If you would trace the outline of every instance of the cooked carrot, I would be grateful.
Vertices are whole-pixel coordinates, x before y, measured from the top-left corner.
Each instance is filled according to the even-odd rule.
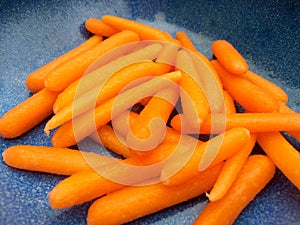
[[[113,76],[106,81],[101,82],[104,84],[99,83],[99,87],[95,87],[86,93],[81,95],[78,98],[75,92],[74,101],[67,105],[57,113],[54,117],[57,122],[57,126],[72,119],[72,118],[85,112],[89,110],[96,105],[102,104],[102,103],[118,94],[125,88],[135,83],[140,79],[140,81],[147,79],[151,77],[161,75],[169,71],[169,67],[166,65],[155,63],[151,61],[149,62],[143,62],[129,65],[129,66],[116,72]],[[69,90],[65,93],[70,93]]]
[[[182,79],[179,84],[180,86],[180,95],[183,114],[186,120],[190,126],[197,128],[199,125],[205,118],[209,112],[209,104],[205,94],[202,88],[202,84],[199,76],[188,53],[184,50],[180,50],[177,54],[176,63],[176,67],[181,70],[183,75]]]
[[[90,32],[94,34],[101,35],[99,36],[109,37],[112,35],[116,34],[119,31],[101,21],[100,19],[94,18],[88,18],[90,19],[86,20],[85,25],[86,29]]]
[[[236,110],[234,101],[230,95],[227,91],[223,90],[224,101],[225,111],[226,114],[231,114],[236,113]]]
[[[74,57],[70,60],[61,65],[47,75],[45,79],[45,86],[49,89],[55,91],[62,91],[70,84],[80,78],[88,67],[98,58],[113,49],[119,46],[123,45],[127,43],[138,41],[139,39],[138,35],[135,32],[126,30],[115,34],[101,42],[93,48],[89,50],[85,51]]]
[[[168,120],[171,113],[175,106],[179,96],[177,88],[168,88],[157,92],[151,99],[139,115],[137,119],[131,128],[131,132],[128,133],[126,137],[126,142],[128,146],[136,153],[150,150],[154,148],[161,143],[164,137],[166,130],[166,124]],[[150,124],[154,122],[156,124]]]
[[[75,98],[78,99],[80,95],[88,94],[91,90],[95,90],[97,93],[106,86],[106,91],[102,91],[98,99],[104,101],[115,95],[126,85],[134,79],[138,79],[139,77],[147,76],[158,74],[169,71],[170,66],[163,64],[154,64],[151,59],[155,58],[161,49],[160,44],[151,44],[141,49],[119,57],[109,62],[95,70],[85,75],[85,76],[74,82],[60,94],[54,106],[54,112],[56,113],[64,107],[71,104]],[[111,89],[115,91],[106,92]],[[87,98],[91,100],[91,97]],[[94,104],[94,100],[92,104]]]
[[[218,177],[218,178],[209,194],[207,193],[206,195],[209,199],[211,201],[216,201],[221,199],[228,191],[234,182],[239,172],[243,166],[251,152],[256,142],[256,137],[255,135],[251,135],[249,143],[243,147],[240,151],[236,153],[232,156],[226,160]]]
[[[185,183],[174,187],[168,187],[162,184],[157,184],[135,187],[127,187],[109,194],[95,201],[90,207],[88,213],[87,221],[89,225],[100,224],[110,225],[111,224],[123,224],[125,223],[158,211],[200,195],[210,189],[215,181],[222,165],[219,165],[215,167],[199,174]]]
[[[96,107],[96,109],[85,113],[62,125],[54,134],[52,138],[52,145],[59,147],[67,147],[76,144],[76,142],[81,140],[92,133],[95,127],[97,129],[102,126],[109,122],[113,117],[122,112],[126,110],[137,102],[138,100],[143,98],[143,97],[152,95],[160,89],[168,87],[174,83],[171,82],[178,82],[181,78],[181,73],[178,71],[172,72],[154,78],[149,81],[130,89]],[[50,129],[55,128],[48,125],[46,132]]]
[[[95,141],[98,142],[104,146],[108,149],[119,155],[120,155],[126,158],[129,158],[131,155],[129,148],[125,145],[125,138],[123,137],[124,140],[123,141],[119,139],[120,137],[121,136],[116,136],[115,132],[112,127],[108,125],[105,125],[101,127],[97,130],[98,131],[89,136]]]
[[[288,96],[284,90],[282,88],[259,75],[249,70],[247,72],[242,75],[242,76],[256,85],[279,101],[282,102],[286,103],[288,100]]]
[[[254,198],[268,183],[273,177],[275,173],[275,167],[271,160],[267,157],[262,155],[253,155],[248,158],[245,164],[239,173],[235,181],[232,186],[223,198],[217,201],[208,203],[200,213],[198,217],[192,225],[216,225],[233,224],[234,222],[241,212]]]
[[[200,129],[196,130],[190,127],[183,123],[183,125],[188,127],[181,127],[182,125],[178,115],[177,115],[171,120],[171,125],[175,130],[180,131],[180,130],[186,133],[197,133],[208,134],[212,132],[212,126],[214,126],[214,131],[218,133],[224,131],[224,127],[226,130],[238,127],[243,127],[247,128],[250,132],[257,133],[267,132],[286,131],[300,131],[300,114],[294,113],[295,114],[289,113],[237,113],[233,114],[225,115],[223,114],[218,114],[208,115],[203,123],[199,125]]]
[[[267,133],[259,134],[257,138],[258,143],[274,163],[291,182],[300,190],[300,153],[278,132],[273,133]]]
[[[218,60],[226,70],[233,74],[241,75],[242,74],[246,73],[248,70],[248,65],[246,61],[243,57],[232,44],[225,40],[217,40],[212,43],[212,50],[214,54]]]
[[[152,40],[167,41],[174,42],[174,40],[171,35],[166,32],[163,31],[153,27],[131,20],[111,15],[106,15],[102,16],[102,21],[118,30],[131,30],[135,32],[140,36],[141,40]]]
[[[165,185],[175,185],[186,182],[188,180],[199,173],[199,171],[205,170],[208,166],[212,166],[228,158],[234,154],[238,151],[249,142],[250,137],[250,133],[247,129],[243,128],[234,128],[223,133],[213,138],[208,141],[198,145],[195,149],[192,155],[186,164],[182,168],[178,167],[183,165],[181,162],[182,158],[180,156],[171,161],[164,166],[161,173],[161,178],[164,182]]]
[[[280,104],[280,107],[279,112],[282,113],[296,113],[295,111],[290,108],[285,104],[281,103],[283,104]],[[289,131],[288,133],[293,136],[293,137],[299,141],[300,141],[300,132],[296,131]]]
[[[95,35],[90,38],[78,46],[66,53],[56,58],[50,62],[39,68],[27,76],[26,81],[26,85],[29,90],[33,93],[35,93],[41,90],[45,87],[44,82],[44,80],[48,73],[49,73],[62,64],[83,52],[88,50],[90,49],[102,41],[102,37],[98,35]]]
[[[30,130],[48,117],[52,114],[52,107],[57,97],[58,93],[52,92],[46,89],[42,89],[42,90],[32,96],[16,106],[4,114],[0,119],[0,136],[7,138],[14,138],[19,136]]]
[[[180,31],[176,33],[176,39],[180,41],[180,42],[183,47],[188,49],[192,51],[197,51],[197,50],[193,43],[187,34],[183,31]]]
[[[41,146],[20,145],[16,145],[9,148],[5,150],[2,154],[4,162],[8,165],[15,168],[33,171],[43,172],[57,174],[66,175],[70,175],[83,170],[87,170],[91,168],[88,161],[98,162],[97,163],[107,159],[107,157],[95,153],[89,152],[82,152],[82,151],[65,148],[60,148]]]
[[[279,105],[277,100],[257,86],[245,78],[241,76],[236,76],[226,71],[224,67],[216,60],[212,60],[211,62],[214,67],[218,73],[222,81],[224,87],[229,93],[235,101],[236,101],[242,106],[249,112],[274,112],[279,109]]]

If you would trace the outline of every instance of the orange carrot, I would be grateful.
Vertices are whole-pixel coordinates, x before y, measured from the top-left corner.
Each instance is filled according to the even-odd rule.
[[[178,88],[169,88],[160,91],[155,94],[151,99],[144,109],[142,110],[137,119],[131,128],[131,132],[128,133],[126,137],[126,142],[129,147],[137,152],[150,150],[160,144],[164,137],[164,133],[166,129],[166,124],[171,113],[175,106],[178,99]],[[150,124],[154,122],[156,124]],[[159,119],[159,121],[156,120]]]
[[[227,91],[223,90],[224,101],[225,111],[226,114],[231,114],[236,113],[236,109],[235,106],[234,101],[230,95]]]
[[[206,194],[210,201],[216,201],[221,199],[228,191],[234,182],[239,172],[243,166],[251,152],[254,146],[256,141],[256,136],[252,134],[249,143],[246,145],[238,152],[226,160],[218,177],[218,178],[209,194]]]
[[[14,138],[19,136],[30,130],[48,117],[52,114],[52,107],[57,97],[58,93],[52,92],[46,89],[42,89],[42,90],[35,94],[30,97],[23,102],[11,109],[3,115],[0,119],[0,136],[7,138]]]
[[[222,165],[220,165],[201,173],[197,176],[183,184],[173,187],[168,187],[162,184],[157,184],[135,187],[127,187],[109,194],[95,201],[90,207],[88,213],[87,221],[89,225],[100,224],[110,225],[111,224],[122,224],[158,211],[200,195],[210,189],[215,181]]]
[[[152,44],[143,48],[125,55],[113,60],[93,71],[85,75],[85,76],[74,82],[60,94],[54,106],[54,112],[56,113],[64,107],[71,104],[74,100],[76,96],[77,100],[80,96],[89,93],[94,89],[97,93],[106,86],[107,91],[102,90],[98,101],[102,99],[102,102],[114,96],[130,82],[144,76],[142,75],[149,76],[159,74],[169,71],[170,66],[163,64],[156,64],[152,62],[152,59],[156,57],[162,47],[158,44]],[[110,92],[106,92],[111,89],[115,91]],[[91,100],[91,97],[87,98]]]
[[[110,78],[109,77],[107,81],[103,81],[103,85],[99,82],[99,87],[95,87],[86,93],[81,95],[78,98],[75,92],[74,101],[67,105],[62,109],[54,116],[56,121],[59,122],[56,124],[62,124],[70,120],[74,117],[83,113],[89,110],[96,105],[102,104],[107,100],[119,94],[124,88],[128,87],[133,84],[143,80],[150,79],[150,77],[155,76],[161,75],[169,71],[169,67],[166,65],[155,63],[151,61],[149,62],[144,62],[130,65],[122,69],[117,72]],[[68,90],[66,93],[70,93]]]
[[[94,133],[91,135],[90,136],[94,141],[98,142],[103,145],[108,149],[119,155],[121,155],[126,158],[129,158],[131,155],[129,148],[123,143],[125,143],[125,139],[123,136],[124,140],[123,141],[118,139],[121,137],[117,137],[112,127],[108,125],[104,125],[98,129],[96,133]]]
[[[279,101],[286,103],[288,101],[288,97],[285,91],[277,85],[273,83],[259,75],[249,70],[247,72],[243,74],[243,77],[250,81],[254,84],[261,88],[263,90],[271,95],[271,96]]]
[[[187,52],[181,49],[177,54],[176,65],[177,68],[182,71],[183,76],[180,82],[180,94],[183,113],[187,122],[188,122],[190,126],[194,127],[203,121],[209,112],[209,104],[206,97],[205,93],[203,91],[201,82],[198,74]]]
[[[109,37],[112,35],[116,34],[119,31],[101,21],[100,19],[94,18],[88,18],[90,19],[86,20],[85,25],[86,29],[90,32],[94,34],[101,35],[99,36]]]
[[[259,134],[257,138],[258,143],[274,163],[291,182],[300,190],[300,153],[278,132],[273,133],[267,133]]]
[[[146,96],[152,95],[162,88],[168,87],[172,85],[172,81],[177,82],[181,79],[181,73],[178,71],[172,72],[156,77],[149,81],[128,90],[96,107],[96,109],[85,113],[62,125],[54,134],[52,140],[52,145],[59,147],[67,147],[76,144],[76,142],[81,140],[92,133],[93,133],[95,127],[97,129],[102,126],[109,122],[113,117],[122,112],[126,110],[130,107],[134,105],[140,99]],[[53,127],[48,124],[50,121],[48,122],[45,130],[47,134],[49,128],[50,129],[55,128],[55,126]]]
[[[275,167],[271,160],[267,157],[262,155],[253,155],[248,158],[245,164],[239,173],[235,181],[232,186],[223,198],[217,201],[208,203],[200,213],[198,217],[192,225],[216,225],[233,224],[236,219],[241,212],[254,198],[268,183],[273,177],[275,173]]]
[[[102,17],[102,21],[118,30],[131,30],[135,32],[140,36],[141,40],[154,40],[167,41],[174,42],[174,41],[170,34],[161,30],[135,21],[119,17],[111,15],[105,15],[103,16]]]
[[[35,93],[41,90],[45,87],[44,82],[44,80],[48,73],[49,73],[59,66],[64,63],[83,52],[88,50],[90,49],[102,41],[102,37],[97,35],[95,35],[90,38],[75,48],[68,52],[60,56],[48,63],[36,70],[30,74],[28,76],[26,80],[26,85],[29,90],[33,93]]]
[[[280,107],[279,112],[282,113],[297,113],[294,111],[285,104],[280,104]],[[296,139],[299,141],[300,141],[300,132],[295,131],[293,132],[294,131],[289,131],[289,135],[290,134]]]
[[[226,71],[224,67],[216,60],[212,60],[211,62],[214,67],[218,73],[221,79],[225,89],[228,91],[232,98],[245,108],[249,112],[274,112],[279,109],[279,105],[276,99],[275,99],[256,85],[248,80],[241,76],[236,76]]]
[[[196,47],[194,45],[189,37],[185,32],[181,31],[180,31],[176,33],[176,39],[180,41],[180,42],[183,47],[188,49],[192,51],[197,51]]]
[[[47,75],[45,79],[45,86],[49,89],[55,91],[62,91],[70,84],[80,78],[88,67],[98,58],[113,49],[124,44],[140,40],[137,34],[131,31],[127,31],[123,31],[111,36],[103,41],[93,48],[87,51],[83,52],[70,60],[61,65]]]
[[[2,154],[4,162],[8,165],[15,168],[27,170],[58,174],[65,175],[70,175],[80,171],[91,169],[88,161],[101,162],[100,161],[108,158],[95,153],[89,152],[82,152],[82,151],[65,148],[60,148],[40,146],[18,145],[17,146],[13,146],[5,150]]]
[[[242,74],[246,73],[248,70],[248,65],[246,61],[238,51],[232,45],[232,44],[225,40],[217,40],[212,43],[212,50],[214,54],[218,60],[226,70],[233,74],[241,75]]]
[[[249,142],[250,134],[248,130],[244,128],[234,128],[223,133],[211,139],[207,142],[198,145],[195,149],[192,155],[186,164],[182,168],[178,167],[182,165],[180,156],[172,160],[163,167],[161,174],[161,178],[164,182],[165,185],[175,185],[186,182],[188,180],[199,173],[199,169],[201,171],[205,170],[208,166],[212,166],[228,158],[234,154],[238,151]]]
[[[187,128],[183,127],[180,122],[179,116],[174,117],[171,122],[171,126],[178,131],[182,130],[185,133],[197,133],[208,134],[212,132],[212,126],[214,126],[214,131],[218,133],[223,131],[225,127],[226,130],[238,127],[243,127],[247,128],[250,132],[257,133],[267,132],[286,131],[300,131],[300,114],[294,113],[295,114],[287,113],[237,113],[233,114],[226,115],[220,114],[208,115],[203,123],[199,125],[200,129],[196,130],[188,126]]]

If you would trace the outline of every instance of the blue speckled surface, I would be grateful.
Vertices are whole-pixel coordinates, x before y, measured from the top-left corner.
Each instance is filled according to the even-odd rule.
[[[299,43],[300,1],[248,1],[201,1],[181,0],[177,1],[165,0],[159,1],[153,0],[141,1],[101,1],[91,0],[86,2],[82,0],[72,1],[52,1],[42,0],[2,1],[0,3],[1,12],[0,17],[0,59],[1,63],[0,68],[0,117],[13,106],[24,100],[30,95],[25,86],[25,78],[32,71],[64,52],[69,50],[85,40],[88,34],[83,27],[84,21],[90,17],[100,17],[104,14],[112,14],[135,19],[166,30],[173,34],[180,29],[189,33],[199,49],[211,58],[210,43],[216,39],[226,39],[233,43],[247,59],[251,69],[261,74],[284,88],[290,96],[289,105],[295,110],[300,112]],[[47,193],[64,177],[46,174],[27,172],[8,168],[1,159],[0,166],[0,224],[85,224],[86,213],[90,203],[63,210],[53,210],[48,206]],[[250,224],[299,224],[300,218],[300,193],[278,170],[275,177],[270,183],[241,214],[235,225]],[[132,224],[154,224],[158,225],[175,224],[191,224],[206,203],[206,199],[201,196],[190,201],[154,214],[131,223]],[[8,146],[19,144],[50,145],[50,140],[42,133],[43,123],[31,131],[19,138],[11,140],[0,139],[1,154]],[[300,150],[300,144],[291,139],[296,147]]]

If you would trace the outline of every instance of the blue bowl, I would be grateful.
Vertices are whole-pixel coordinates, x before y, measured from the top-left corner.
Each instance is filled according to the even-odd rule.
[[[26,76],[31,72],[81,43],[90,35],[84,28],[84,21],[91,17],[100,17],[105,14],[111,14],[136,20],[163,29],[174,35],[176,31],[182,30],[188,33],[199,50],[205,54],[208,58],[212,57],[211,46],[212,41],[219,39],[225,39],[231,42],[247,60],[251,69],[282,87],[289,95],[288,105],[295,111],[300,112],[299,47],[299,23],[300,1],[231,1],[227,0],[203,1],[182,0],[176,1],[167,0],[159,1],[154,0],[138,1],[105,1],[89,0],[66,1],[28,0],[26,1],[1,1],[1,28],[0,32],[1,36],[0,116],[14,106],[30,96],[25,84]],[[0,198],[0,224],[85,224],[88,208],[91,202],[62,210],[52,210],[48,204],[47,193],[65,176],[59,176],[34,172],[23,171],[7,167],[2,160],[0,166],[0,183],[1,187]],[[235,225],[248,224],[299,224],[300,218],[300,192],[277,170],[274,178],[243,211],[236,221]],[[191,224],[207,203],[207,199],[203,195],[191,200],[137,220],[129,224]],[[1,153],[10,146],[19,144],[40,145],[51,145],[50,139],[43,132],[44,122],[29,132],[17,138],[10,140],[0,138]],[[286,134],[287,139],[299,150],[300,144]]]

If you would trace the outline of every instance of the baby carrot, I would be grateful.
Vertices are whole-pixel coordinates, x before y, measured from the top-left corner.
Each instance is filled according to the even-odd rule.
[[[283,104],[280,104],[280,107],[279,112],[282,113],[297,113],[294,111],[285,104],[281,103]],[[289,135],[290,134],[296,139],[299,141],[300,141],[300,132],[298,131],[289,131]]]
[[[87,223],[90,225],[103,224],[107,225],[118,224],[123,224],[127,222],[132,221],[138,218],[158,211],[200,195],[210,189],[215,181],[218,174],[221,168],[221,164],[215,167],[198,174],[197,176],[180,185],[172,187],[168,187],[160,183],[151,185],[134,187],[127,187],[109,194],[95,201],[90,207],[88,211]]]
[[[179,40],[182,46],[183,47],[188,49],[192,51],[197,51],[196,47],[194,45],[189,37],[185,32],[181,31],[180,31],[176,33],[176,39]]]
[[[236,109],[235,106],[234,101],[230,95],[227,91],[223,90],[224,102],[225,110],[225,114],[231,114],[236,113]]]
[[[85,71],[95,60],[109,51],[117,47],[127,43],[134,42],[140,40],[137,34],[131,31],[126,30],[115,34],[101,42],[93,48],[89,50],[83,52],[58,67],[47,75],[45,79],[45,86],[49,89],[55,91],[63,91],[67,86],[81,77]]]
[[[286,103],[288,100],[288,96],[284,90],[277,85],[270,81],[255,73],[249,70],[247,72],[242,75],[242,76],[256,85],[279,101],[282,102]]]
[[[300,154],[281,134],[277,132],[267,133],[259,134],[257,138],[258,143],[274,163],[291,182],[300,190]]]
[[[214,54],[218,60],[226,70],[233,74],[241,75],[242,74],[246,73],[248,70],[248,65],[246,61],[242,56],[236,49],[232,44],[225,40],[217,40],[212,43],[212,50]]]
[[[102,21],[118,30],[131,30],[138,34],[140,36],[141,40],[152,40],[169,41],[174,42],[174,41],[170,34],[168,34],[168,33],[153,27],[131,20],[111,15],[106,15],[102,16]]]
[[[278,110],[279,106],[278,101],[269,94],[245,78],[241,76],[236,76],[226,71],[224,67],[216,60],[212,60],[211,62],[215,69],[218,73],[222,81],[224,87],[229,93],[235,101],[236,101],[242,106],[249,112],[274,112]]]
[[[193,225],[216,225],[233,224],[236,219],[241,212],[254,198],[268,183],[273,177],[275,172],[275,167],[271,160],[267,157],[262,155],[253,155],[248,158],[245,164],[239,173],[235,181],[232,186],[222,199],[217,201],[208,203],[200,213],[198,217],[194,222]]]
[[[184,117],[191,127],[197,127],[199,123],[203,121],[209,112],[209,104],[207,100],[206,96],[202,88],[202,85],[198,74],[187,52],[183,50],[177,52],[176,65],[177,69],[181,70],[183,75],[181,80],[179,84],[180,86],[180,95],[183,113]]]
[[[123,143],[125,143],[125,139],[123,136],[124,140],[123,141],[119,140],[120,139],[116,136],[115,132],[112,127],[108,125],[104,125],[98,129],[96,133],[91,134],[90,136],[94,141],[98,142],[103,145],[108,149],[119,155],[120,155],[126,158],[129,158],[131,155],[129,148]]]
[[[85,112],[89,110],[96,105],[98,105],[115,96],[121,92],[125,87],[136,82],[144,77],[145,79],[149,79],[149,77],[161,75],[169,71],[169,67],[166,65],[155,63],[151,61],[144,61],[146,62],[136,63],[132,64],[118,71],[105,81],[101,82],[104,84],[98,83],[99,87],[92,88],[90,91],[77,97],[77,94],[75,93],[76,97],[73,102],[67,105],[62,109],[53,117],[57,122],[57,126],[72,119],[72,118]],[[66,93],[70,93],[68,90]]]
[[[211,201],[216,201],[222,198],[228,191],[234,182],[239,172],[243,166],[251,152],[254,146],[256,141],[256,137],[255,135],[251,135],[249,143],[246,145],[238,152],[233,155],[226,160],[218,177],[212,189],[209,194],[207,193],[206,195],[209,199]]]
[[[87,161],[93,160],[95,162],[102,162],[100,161],[108,158],[95,153],[89,152],[83,152],[76,150],[65,148],[60,148],[40,146],[18,145],[17,146],[13,146],[5,150],[2,154],[4,162],[8,165],[15,168],[33,171],[43,172],[57,174],[66,175],[70,175],[80,171],[90,169],[90,167]]]
[[[286,131],[300,131],[300,114],[294,113],[276,113],[236,113],[227,115],[219,114],[208,115],[201,125],[199,123],[199,130],[196,130],[188,126],[180,120],[178,115],[174,116],[171,122],[171,126],[178,131],[182,130],[185,133],[198,133],[207,134],[211,133],[212,127],[214,125],[214,132],[218,133],[223,131],[225,127],[225,130],[231,129],[237,127],[243,127],[247,128],[250,132],[257,133],[267,132]],[[181,127],[185,125],[187,127]]]
[[[44,88],[40,91],[13,108],[4,114],[0,119],[0,136],[7,138],[14,138],[19,136],[30,130],[48,117],[52,114],[52,107],[57,97],[58,93],[52,92]]]
[[[128,146],[135,152],[141,150],[141,151],[150,150],[159,145],[164,137],[164,133],[166,129],[166,124],[171,113],[178,100],[178,88],[168,88],[157,92],[151,99],[139,115],[137,119],[131,128],[131,132],[128,133],[126,137],[126,142]],[[157,119],[161,119],[156,122],[161,124],[150,124]]]
[[[161,180],[163,180],[165,185],[177,185],[185,182],[191,178],[199,173],[199,169],[201,171],[205,170],[208,166],[212,166],[228,158],[234,154],[238,151],[249,142],[250,134],[248,130],[244,128],[234,128],[223,133],[213,138],[208,141],[198,145],[195,149],[192,155],[187,163],[182,168],[178,168],[179,163],[181,166],[181,158],[179,157],[165,164],[162,170],[161,175]],[[174,174],[177,170],[178,172]]]
[[[95,127],[97,129],[102,126],[109,122],[113,117],[122,112],[128,109],[145,96],[149,96],[164,88],[168,87],[174,83],[171,82],[178,82],[181,78],[181,73],[178,71],[174,72],[171,72],[152,79],[151,80],[132,88],[109,100],[97,106],[95,110],[89,111],[73,119],[73,121],[69,121],[61,126],[54,134],[52,138],[52,145],[59,147],[67,147],[76,144],[76,140],[79,141],[89,135],[93,132]],[[50,129],[56,128],[48,126],[45,130],[46,134]]]
[[[99,36],[109,37],[112,35],[116,34],[119,31],[101,21],[100,19],[94,18],[88,18],[90,19],[86,20],[85,25],[86,29],[90,32],[94,34],[101,35]]]
[[[60,65],[78,55],[81,53],[90,49],[102,41],[102,37],[97,35],[95,35],[90,38],[75,48],[68,52],[60,56],[48,63],[36,70],[30,74],[28,76],[26,80],[26,85],[29,90],[33,93],[37,92],[45,87],[44,82],[44,80],[48,73],[52,71]]]
[[[115,95],[129,83],[127,83],[144,75],[147,76],[151,76],[151,73],[156,74],[160,74],[169,71],[170,66],[165,64],[153,63],[151,59],[155,58],[161,49],[160,44],[151,44],[143,48],[125,55],[119,57],[109,62],[74,82],[61,93],[54,105],[54,112],[56,113],[64,107],[71,104],[74,100],[76,95],[78,101],[79,96],[88,93],[92,90],[99,92],[100,88],[104,89],[104,84],[107,88],[106,91],[102,91],[98,99],[104,101]],[[115,91],[108,91],[111,89]]]

